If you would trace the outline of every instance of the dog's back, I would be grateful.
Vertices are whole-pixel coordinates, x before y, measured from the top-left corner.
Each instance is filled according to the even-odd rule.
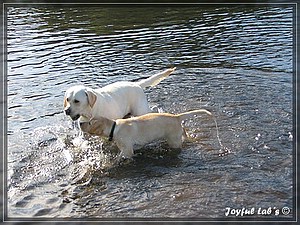
[[[118,135],[117,133],[118,138],[130,137],[135,144],[142,145],[158,139],[168,138],[171,134],[178,133],[182,134],[181,119],[177,116],[172,114],[164,113],[150,113],[145,115],[144,115],[127,119],[119,119],[117,123],[119,127]]]

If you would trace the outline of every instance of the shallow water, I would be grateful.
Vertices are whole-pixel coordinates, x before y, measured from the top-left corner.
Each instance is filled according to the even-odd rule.
[[[8,217],[85,218],[103,219],[146,218],[165,220],[171,218],[183,220],[227,219],[246,218],[230,214],[226,218],[226,209],[254,209],[254,213],[245,219],[293,219],[293,126],[292,122],[293,64],[293,8],[289,6],[281,7],[275,6],[251,5],[247,7],[218,5],[211,7],[200,5],[196,7],[110,7],[101,5],[84,7],[39,5],[39,7],[7,7],[8,151]],[[185,143],[181,152],[169,149],[164,141],[154,142],[137,151],[132,162],[115,166],[116,147],[97,138],[82,140],[75,125],[63,114],[62,105],[65,90],[72,85],[84,84],[93,88],[121,80],[133,80],[153,74],[171,66],[177,66],[176,72],[155,87],[146,90],[150,104],[166,112],[177,113],[193,109],[204,108],[212,111],[217,119],[222,147],[218,141],[214,122],[203,115],[184,122],[191,139]],[[291,211],[283,215],[282,207],[288,207]]]

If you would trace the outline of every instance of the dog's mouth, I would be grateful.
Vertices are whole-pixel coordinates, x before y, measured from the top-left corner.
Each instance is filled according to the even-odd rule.
[[[80,115],[78,114],[76,115],[71,117],[74,122],[76,120],[79,119]]]
[[[80,122],[79,125],[80,125],[80,129],[84,132],[88,132],[89,130],[89,128],[90,122]]]

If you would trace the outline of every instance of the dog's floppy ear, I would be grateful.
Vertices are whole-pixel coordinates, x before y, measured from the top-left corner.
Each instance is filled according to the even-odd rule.
[[[89,104],[91,108],[93,107],[97,99],[97,95],[92,91],[91,90],[87,90],[86,92],[88,99]]]

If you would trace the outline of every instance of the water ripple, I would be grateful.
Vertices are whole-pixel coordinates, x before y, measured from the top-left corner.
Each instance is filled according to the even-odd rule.
[[[72,217],[112,217],[116,216],[204,218],[208,217],[223,218],[225,207],[232,206],[251,207],[292,206],[292,123],[292,87],[293,8],[268,6],[197,7],[104,7],[46,7],[9,7],[7,15],[7,49],[9,173],[9,186],[8,199],[11,216]],[[184,149],[180,152],[169,151],[163,142],[154,143],[141,149],[131,164],[110,168],[114,161],[113,155],[117,150],[110,142],[108,147],[97,139],[84,142],[72,122],[64,115],[62,106],[65,89],[76,84],[85,84],[91,87],[99,87],[118,80],[132,80],[147,76],[173,65],[177,67],[176,72],[155,87],[145,90],[151,106],[155,106],[163,111],[177,113],[197,108],[208,108],[216,116],[223,145],[230,149],[229,153],[221,152],[216,137],[215,125],[211,121],[202,117],[192,119],[184,123],[192,140],[184,143]]]

